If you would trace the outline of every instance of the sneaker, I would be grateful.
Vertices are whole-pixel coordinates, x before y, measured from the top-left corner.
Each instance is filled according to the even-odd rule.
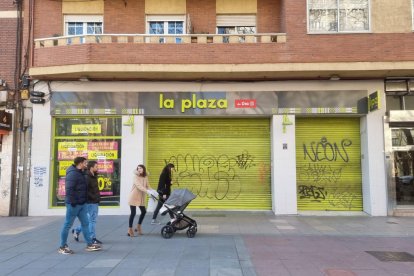
[[[98,251],[102,249],[100,245],[96,244],[88,244],[86,248],[85,249],[85,250],[90,252],[93,251]]]
[[[60,247],[59,246],[58,253],[66,255],[70,254],[74,254],[74,252],[70,249],[69,249],[68,245],[64,245],[66,246]]]
[[[153,225],[160,225],[160,222],[154,219],[151,221],[152,226]]]
[[[103,243],[99,240],[95,238],[92,239],[94,245],[95,244],[101,244]]]
[[[77,233],[75,229],[72,229],[72,231],[73,237],[75,241],[79,242],[79,233]]]

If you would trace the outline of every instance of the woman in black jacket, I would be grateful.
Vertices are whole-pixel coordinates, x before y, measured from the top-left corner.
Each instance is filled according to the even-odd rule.
[[[159,198],[157,206],[153,214],[152,220],[151,224],[160,224],[156,219],[160,209],[165,201],[167,200],[171,193],[172,178],[171,177],[171,171],[174,167],[174,165],[170,163],[169,162],[163,169],[160,175],[159,180],[157,192],[159,193]]]

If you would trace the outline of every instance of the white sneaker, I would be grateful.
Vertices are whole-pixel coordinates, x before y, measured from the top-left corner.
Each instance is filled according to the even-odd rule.
[[[151,221],[152,226],[153,225],[160,225],[160,222],[154,219]]]

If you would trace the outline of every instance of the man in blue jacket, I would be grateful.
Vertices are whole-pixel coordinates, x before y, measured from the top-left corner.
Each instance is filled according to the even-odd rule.
[[[81,225],[85,240],[87,244],[86,251],[96,251],[101,250],[101,246],[97,244],[94,244],[91,238],[88,226],[89,224],[87,213],[87,205],[85,204],[87,200],[87,182],[83,170],[86,168],[87,162],[86,158],[82,157],[76,157],[74,160],[74,164],[69,167],[66,171],[65,185],[66,195],[65,201],[66,207],[66,218],[61,233],[61,239],[60,246],[57,253],[64,254],[73,254],[74,252],[68,247],[67,242],[69,231],[73,224],[76,217],[81,221]]]
[[[87,205],[89,224],[89,229],[91,237],[93,243],[101,244],[103,243],[96,238],[96,223],[98,215],[100,198],[100,192],[98,182],[98,174],[97,176],[98,169],[98,165],[97,161],[88,161],[87,163],[86,178],[88,187],[87,196]],[[79,236],[82,231],[81,225],[71,230],[75,241],[79,241]]]

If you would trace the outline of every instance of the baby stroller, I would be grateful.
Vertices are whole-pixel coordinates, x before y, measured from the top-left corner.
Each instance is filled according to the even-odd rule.
[[[189,204],[196,196],[190,191],[186,189],[175,189],[171,194],[169,198],[164,202],[163,206],[160,210],[160,214],[163,216],[168,213],[169,213],[172,218],[166,225],[162,227],[161,232],[162,237],[168,239],[172,237],[177,230],[183,230],[188,228],[187,232],[187,237],[193,238],[197,232],[197,225],[196,221],[185,215],[183,212]]]

